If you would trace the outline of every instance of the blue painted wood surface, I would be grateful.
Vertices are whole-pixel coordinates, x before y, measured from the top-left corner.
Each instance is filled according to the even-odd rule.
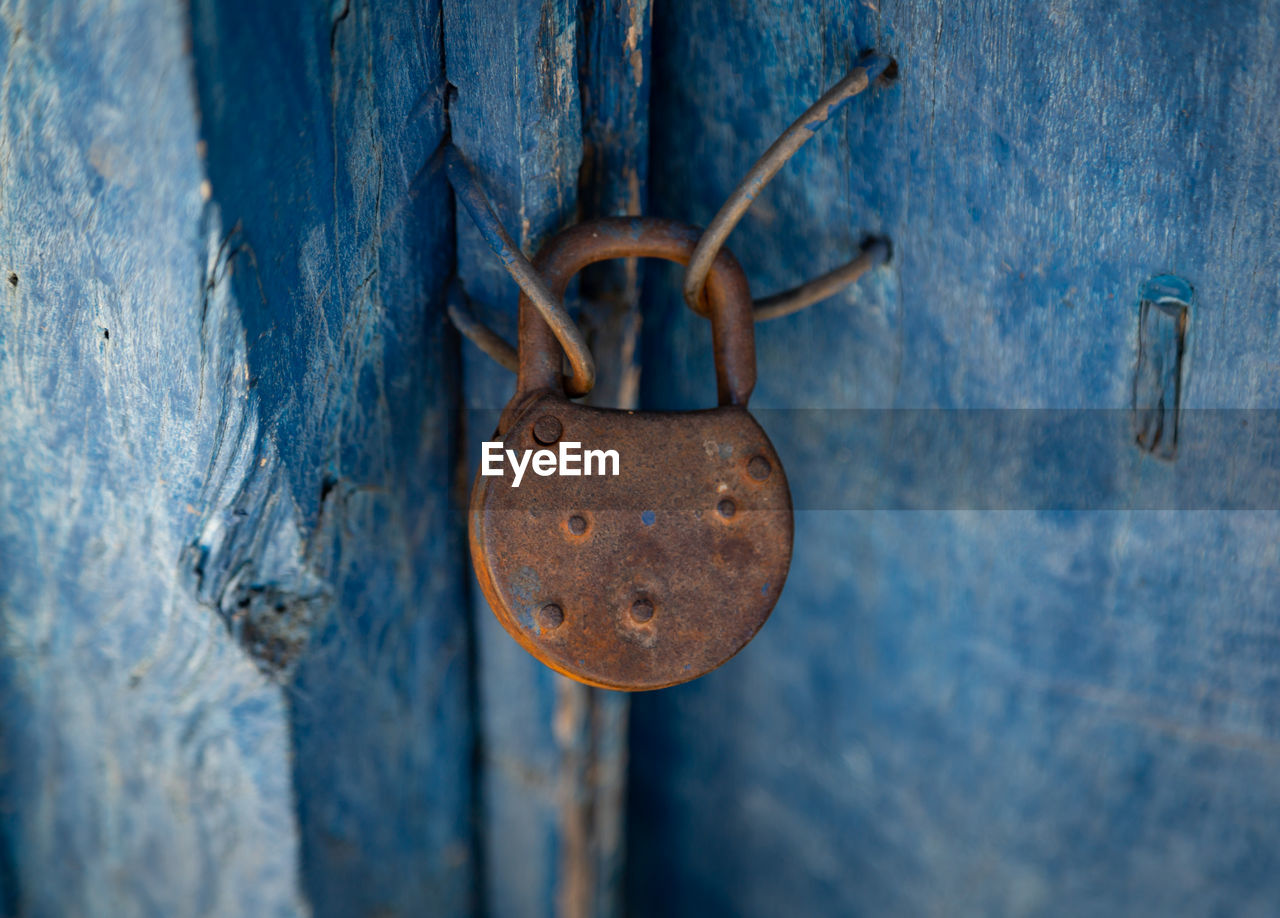
[[[1275,0],[1228,5],[1067,2],[658,3],[650,47],[647,3],[369,2],[23,4],[0,1],[0,914],[617,914],[624,849],[630,914],[1261,914],[1280,900],[1277,857],[1280,520],[1274,512],[1137,512],[1124,503],[1179,490],[1218,408],[1274,409],[1277,399],[1277,64]],[[534,663],[494,623],[467,570],[460,498],[510,378],[445,328],[441,290],[456,273],[485,319],[513,338],[515,288],[454,206],[432,153],[448,135],[474,161],[501,216],[527,251],[577,216],[637,210],[705,223],[760,150],[867,46],[898,57],[901,81],[858,98],[786,168],[729,241],[763,295],[847,260],[866,231],[891,236],[896,259],[835,300],[758,329],[761,411],[805,508],[840,484],[840,505],[915,509],[799,513],[794,571],[774,619],[739,658],[696,684],[633,699],[628,750],[625,700],[569,684]],[[1158,408],[1174,386],[1184,408],[1177,454],[1141,450],[1127,421],[1075,451],[1060,437],[1040,459],[1122,499],[1107,511],[977,513],[948,504],[956,489],[921,487],[922,463],[903,456],[894,408]],[[647,408],[709,405],[713,395],[706,327],[681,305],[676,269],[618,266],[583,277],[581,308],[613,400],[636,398],[634,298],[645,281],[642,399]],[[1167,273],[1190,285],[1185,338],[1151,311],[1140,343],[1140,288]],[[1017,444],[992,443],[990,486],[1014,507],[1032,505],[1045,479],[1019,470]],[[829,409],[888,410],[873,423],[847,423]],[[630,755],[626,848],[619,799]]]
[[[455,345],[442,320],[442,288],[452,268],[453,232],[448,185],[427,163],[445,134],[439,5],[137,3],[0,6],[0,261],[9,280],[0,291],[0,589],[5,651],[0,656],[0,912],[25,915],[464,914],[472,907],[469,648],[459,516],[450,500],[457,440]]]
[[[430,161],[445,132],[441,22],[439,5],[286,3],[232,8],[212,1],[194,6],[194,54],[210,180],[236,258],[233,290],[245,309],[249,375],[264,416],[258,442],[284,454],[279,484],[299,515],[302,566],[320,583],[306,638],[287,687],[303,888],[316,914],[414,914],[429,904],[440,915],[469,909],[473,890],[470,753],[472,722],[468,625],[462,607],[461,538],[451,492],[456,436],[457,372],[442,315],[442,290],[452,266],[452,226],[448,185]],[[244,558],[216,548],[206,567],[234,569]],[[259,574],[271,590],[298,592],[292,579],[278,585]]]
[[[217,213],[205,202],[184,10],[180,4],[137,2],[118,4],[3,4],[0,12],[0,261],[6,281],[0,291],[0,739],[0,913],[26,915],[293,914],[305,907],[293,881],[299,845],[290,796],[288,711],[284,697],[239,647],[199,593],[181,559],[195,541],[218,538],[220,510],[258,470],[265,479],[280,474],[277,453],[251,450],[261,416],[244,371],[246,344],[242,312],[228,290]],[[280,541],[282,577],[295,573],[286,536]],[[285,527],[291,508],[275,505],[265,522]]]
[[[1079,462],[1135,467],[1116,512],[977,512],[913,503],[912,465],[890,450],[892,425],[821,430],[806,413],[777,411],[764,419],[807,506],[823,506],[807,483],[844,473],[910,510],[800,512],[792,574],[773,619],[738,659],[700,681],[633,702],[628,892],[635,914],[1273,914],[1280,894],[1276,817],[1280,814],[1280,659],[1276,655],[1280,520],[1274,512],[1126,512],[1125,493],[1175,483],[1180,465],[1141,454],[1130,430],[1078,451]],[[837,79],[858,49],[873,46],[899,59],[900,83],[856,100],[786,168],[729,241],[762,295],[840,263],[864,231],[889,234],[896,258],[851,293],[759,329],[759,405],[777,408],[1128,408],[1134,394],[1141,284],[1170,272],[1194,286],[1181,397],[1189,408],[1275,408],[1279,387],[1276,118],[1278,4],[997,3],[721,4],[699,0],[656,7],[651,211],[705,222],[754,158],[808,100]],[[675,370],[645,373],[644,398],[653,406],[711,404],[707,331],[681,306],[676,271],[648,274],[644,367],[675,359]],[[1025,508],[1036,495],[1007,467],[997,485]]]

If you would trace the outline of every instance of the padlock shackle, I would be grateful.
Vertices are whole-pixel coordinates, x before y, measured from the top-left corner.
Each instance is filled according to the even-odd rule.
[[[649,217],[607,217],[569,227],[548,241],[533,262],[556,298],[561,300],[571,279],[587,265],[606,260],[631,257],[658,258],[687,265],[697,245],[700,230],[678,221]],[[753,305],[746,274],[728,249],[721,249],[711,268],[706,288],[711,319],[718,399],[720,406],[746,406],[756,381]],[[551,329],[526,295],[522,293],[519,302],[519,358],[517,398],[542,390],[563,391],[562,351]]]

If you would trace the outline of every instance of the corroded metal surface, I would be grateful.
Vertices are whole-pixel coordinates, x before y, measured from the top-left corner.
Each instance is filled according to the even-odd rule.
[[[525,406],[503,437],[506,449],[545,449],[538,433],[546,418],[555,417],[563,430],[560,441],[619,451],[618,477],[539,476],[529,471],[516,489],[508,465],[504,477],[478,477],[471,505],[471,549],[479,581],[499,621],[530,652],[557,671],[589,684],[624,690],[653,689],[693,679],[726,662],[751,639],[767,619],[782,590],[792,555],[792,519],[789,490],[781,464],[765,433],[744,408],[731,406],[690,413],[622,412],[576,405],[551,392]]]
[[[501,476],[478,475],[469,511],[471,551],[479,582],[498,620],[532,654],[557,671],[593,686],[630,690],[659,688],[693,679],[728,661],[758,632],[779,597],[790,563],[793,529],[789,489],[777,453],[746,407],[756,377],[750,289],[738,263],[722,250],[708,278],[719,408],[685,413],[615,411],[574,404],[563,396],[560,351],[551,330],[525,296],[520,303],[521,348],[518,387],[499,425],[505,451],[557,450],[572,443],[580,450],[616,450],[616,474],[542,475],[530,468],[518,484],[508,462]],[[684,224],[649,218],[610,218],[579,224],[553,238],[535,263],[558,298],[574,274],[590,263],[616,257],[659,257],[686,264],[697,241],[697,230]],[[602,458],[595,472],[612,471]]]

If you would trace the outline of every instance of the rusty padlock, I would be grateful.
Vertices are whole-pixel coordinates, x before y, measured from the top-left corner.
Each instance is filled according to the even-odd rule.
[[[654,689],[692,680],[728,661],[759,631],[778,599],[789,568],[793,535],[791,499],[783,468],[765,432],[746,409],[756,375],[751,295],[744,272],[729,252],[721,250],[708,281],[719,408],[683,413],[610,410],[570,402],[564,392],[561,349],[547,324],[524,295],[519,306],[519,368],[517,389],[498,423],[504,460],[500,477],[479,470],[468,514],[471,552],[479,582],[497,619],[520,644],[550,668],[589,685],[624,690]],[[595,220],[569,228],[548,242],[534,263],[558,299],[576,272],[594,262],[623,257],[649,257],[687,263],[697,241],[696,229],[674,221],[638,217]],[[573,442],[582,456],[602,453],[591,475],[535,472],[536,450],[571,456]],[[526,455],[527,471],[517,486],[512,464]]]

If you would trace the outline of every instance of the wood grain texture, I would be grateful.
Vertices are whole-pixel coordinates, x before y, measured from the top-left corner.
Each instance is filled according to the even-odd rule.
[[[648,0],[594,0],[582,7],[584,41],[580,56],[583,116],[583,162],[580,175],[581,219],[610,216],[639,215],[645,213],[648,174],[651,7]],[[580,282],[582,326],[594,353],[599,353],[596,384],[591,403],[611,407],[636,408],[639,396],[638,340],[640,326],[639,303],[641,278],[640,263],[636,259],[598,264],[584,271]]]
[[[448,188],[426,165],[445,133],[439,6],[294,3],[230,6],[139,0],[114,4],[0,5],[0,262],[13,280],[0,289],[0,602],[4,640],[0,663],[0,913],[30,915],[462,914],[472,907],[469,668],[458,517],[451,503],[458,389],[440,308],[454,243]]]
[[[453,341],[445,332],[442,291],[452,264],[453,236],[449,190],[432,157],[445,135],[441,11],[438,4],[352,2],[336,5],[299,0],[240,8],[197,1],[193,10],[194,54],[213,199],[231,227],[232,288],[243,306],[249,342],[246,371],[264,416],[254,449],[280,456],[274,493],[297,514],[295,542],[270,539],[246,556],[228,544],[210,546],[204,572],[250,568],[282,618],[306,604],[305,639],[286,671],[302,884],[316,915],[462,913],[472,908],[476,869],[472,858],[470,656],[461,562],[460,515],[452,501],[458,393]],[[259,506],[251,504],[237,526],[261,527]],[[282,556],[306,576],[281,576],[272,566]]]
[[[636,914],[1267,914],[1276,902],[1280,660],[1275,653],[1280,521],[1273,512],[938,512],[927,508],[895,512],[802,512],[798,517],[794,568],[774,618],[739,658],[701,681],[633,702],[629,893]],[[761,295],[794,284],[843,260],[865,231],[893,238],[895,262],[843,296],[759,329],[759,405],[792,408],[1127,408],[1133,395],[1141,283],[1170,272],[1195,287],[1181,395],[1184,408],[1274,408],[1278,391],[1276,200],[1280,200],[1280,120],[1269,102],[1280,83],[1275,47],[1280,8],[1270,0],[1231,5],[1068,2],[719,4],[700,2],[655,5],[652,211],[704,222],[766,144],[866,46],[896,55],[900,84],[856,100],[785,169],[729,241]],[[680,304],[677,271],[648,274],[644,361],[674,354],[673,372],[646,376],[643,397],[653,407],[711,404],[707,331]],[[825,431],[781,411],[766,423],[796,486],[827,476],[833,446],[849,470],[912,507],[910,470],[885,453],[892,431]],[[1080,450],[1079,461],[1135,465],[1134,486],[1176,482],[1178,463],[1143,457],[1123,424],[1116,439]],[[1011,474],[1004,487],[1018,503],[1021,480]],[[1179,435],[1195,437],[1193,414]]]
[[[294,877],[299,839],[291,797],[288,708],[277,686],[261,674],[202,598],[182,560],[192,542],[218,537],[214,503],[235,493],[261,463],[268,478],[278,457],[252,447],[262,414],[247,378],[244,315],[228,287],[218,214],[205,201],[183,4],[141,0],[114,4],[0,4],[0,265],[7,280],[0,289],[0,570],[0,912],[9,915],[291,915],[307,911]]]
[[[1114,440],[1057,445],[1039,458],[1055,469],[1079,467],[1123,497],[1177,491],[1210,408],[1274,408],[1279,395],[1277,5],[1070,1],[658,3],[651,62],[645,3],[365,2],[34,4],[0,0],[0,915],[617,914],[626,703],[560,680],[521,651],[468,588],[457,459],[487,436],[512,379],[445,330],[441,289],[455,271],[486,321],[513,337],[516,289],[465,218],[457,220],[432,154],[449,135],[474,162],[500,215],[527,252],[574,217],[636,209],[703,223],[771,139],[867,46],[898,57],[901,82],[857,99],[782,172],[729,242],[764,295],[847,260],[866,231],[891,236],[896,260],[832,301],[759,328],[759,406],[806,507],[843,476],[905,511],[801,512],[792,577],[773,620],[740,657],[707,678],[633,703],[627,907],[633,914],[1260,914],[1273,912],[1278,889],[1280,520],[1274,512],[983,512],[935,509],[896,452],[893,408],[1129,408],[1139,365],[1139,286],[1170,273],[1195,289],[1176,375],[1164,363],[1151,402],[1176,384],[1183,410],[1177,457],[1148,457],[1122,423]],[[583,278],[585,325],[609,359],[609,394],[657,408],[713,403],[708,331],[680,302],[677,270],[618,265]],[[887,410],[888,423],[819,428],[795,407]],[[1012,506],[1032,503],[1034,481],[999,455],[989,465]],[[634,296],[645,278],[645,377],[636,375]]]

